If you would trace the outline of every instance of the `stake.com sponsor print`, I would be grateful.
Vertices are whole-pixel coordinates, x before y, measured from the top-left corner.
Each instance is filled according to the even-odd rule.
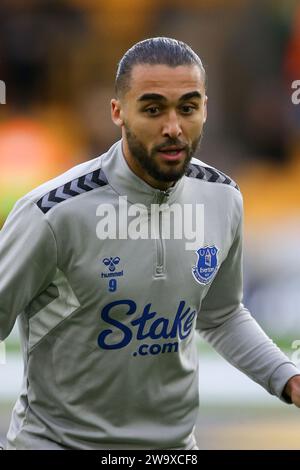
[[[190,335],[193,327],[193,323],[197,313],[195,309],[191,309],[184,300],[180,301],[177,311],[174,316],[170,314],[170,319],[165,318],[152,309],[151,303],[147,304],[139,316],[134,318],[128,325],[114,318],[114,311],[120,312],[121,307],[124,311],[124,315],[132,315],[136,313],[137,309],[136,303],[132,300],[118,300],[108,304],[102,309],[101,318],[110,328],[102,330],[98,337],[98,344],[101,349],[109,350],[113,350],[125,348],[132,341],[138,341],[137,350],[133,352],[133,356],[141,355],[139,356],[154,355],[164,353],[178,352],[178,340],[184,340]],[[147,340],[159,341],[156,343],[146,343]]]

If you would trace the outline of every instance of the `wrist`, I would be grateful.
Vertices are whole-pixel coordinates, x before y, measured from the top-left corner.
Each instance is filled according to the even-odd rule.
[[[295,392],[299,393],[300,375],[298,374],[296,374],[289,379],[284,388],[283,392],[283,396],[288,398],[291,402],[294,402],[293,397],[293,396]]]

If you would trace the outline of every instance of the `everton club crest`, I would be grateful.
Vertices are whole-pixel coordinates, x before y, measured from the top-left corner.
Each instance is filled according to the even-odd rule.
[[[198,258],[197,264],[192,268],[192,273],[196,281],[201,284],[208,284],[212,279],[216,273],[218,269],[218,258],[217,256],[219,251],[217,247],[213,245],[214,246],[208,246],[200,248],[196,251]]]

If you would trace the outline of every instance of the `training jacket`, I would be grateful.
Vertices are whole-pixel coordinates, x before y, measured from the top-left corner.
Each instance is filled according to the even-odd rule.
[[[232,364],[273,394],[284,400],[282,394],[286,381],[300,372],[263,332],[242,303],[242,197],[236,184],[221,172],[195,159],[190,163],[186,174],[169,190],[161,191],[148,185],[130,170],[124,158],[120,140],[106,154],[77,166],[31,192],[17,202],[0,233],[0,340],[8,336],[18,316],[24,360],[24,376],[22,390],[14,408],[8,436],[8,449],[191,449],[195,444],[193,433],[199,405],[198,388],[198,358],[196,330],[221,354]],[[185,225],[195,221],[198,245],[188,249],[189,233],[180,234],[180,209]],[[222,397],[222,384],[226,377],[219,377],[219,392]],[[171,214],[170,230],[162,226]]]

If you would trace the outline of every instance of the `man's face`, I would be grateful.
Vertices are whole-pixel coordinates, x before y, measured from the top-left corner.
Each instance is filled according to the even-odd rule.
[[[172,67],[165,65],[154,65],[144,64],[134,66],[131,73],[130,88],[120,100],[112,100],[112,118],[115,123],[122,128],[123,146],[124,155],[130,168],[140,177],[153,187],[164,189],[183,176],[187,166],[199,143],[201,138],[203,126],[206,119],[206,98],[203,78],[199,67],[195,65]]]

